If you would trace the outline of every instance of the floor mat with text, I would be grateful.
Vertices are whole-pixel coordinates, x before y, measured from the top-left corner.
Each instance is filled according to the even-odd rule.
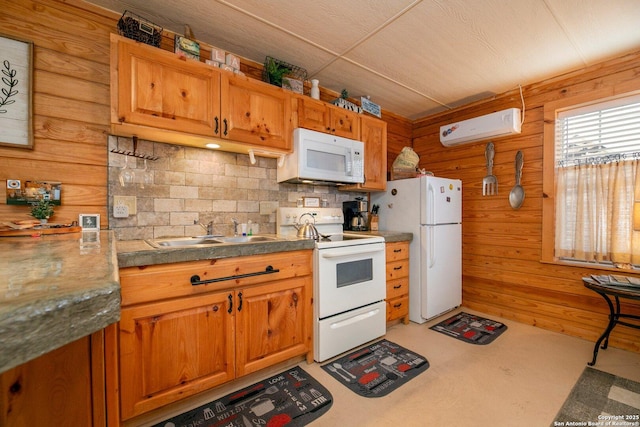
[[[464,312],[461,312],[429,328],[431,329],[469,343],[482,345],[491,343],[508,328],[505,324]]]
[[[187,426],[210,427],[217,426],[232,427],[261,426],[278,427],[282,426],[299,427],[306,425],[328,411],[333,403],[331,393],[299,366],[288,370],[189,411],[154,425],[154,427],[170,427]]]
[[[429,364],[426,358],[392,342],[385,340],[381,340],[371,345],[359,349],[349,354],[322,366],[322,368],[341,383],[359,395],[366,397],[380,397],[386,395],[412,379],[429,368]]]

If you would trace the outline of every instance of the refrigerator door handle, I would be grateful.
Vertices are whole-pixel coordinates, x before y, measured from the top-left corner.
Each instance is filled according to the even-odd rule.
[[[427,181],[427,213],[426,224],[434,224],[435,212],[435,196],[433,184],[429,181]]]
[[[431,227],[427,227],[427,231],[428,249],[429,253],[428,254],[428,258],[429,265],[428,263],[428,268],[432,268],[435,264],[435,257],[434,226],[429,226]]]

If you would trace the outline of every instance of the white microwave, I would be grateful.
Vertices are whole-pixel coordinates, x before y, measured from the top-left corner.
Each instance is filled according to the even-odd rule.
[[[284,162],[277,170],[277,182],[320,184],[334,185],[360,183],[364,183],[364,142],[336,136],[306,129],[298,128],[293,131],[294,143],[293,153],[286,156]]]

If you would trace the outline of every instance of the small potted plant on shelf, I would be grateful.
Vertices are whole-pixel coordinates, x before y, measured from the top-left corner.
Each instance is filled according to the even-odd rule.
[[[34,218],[39,219],[42,224],[45,224],[50,217],[53,216],[54,211],[53,204],[47,200],[41,199],[32,204],[31,214]]]
[[[267,82],[279,87],[282,87],[283,81],[283,77],[291,72],[291,69],[282,63],[272,58],[268,58],[265,65],[265,69],[267,77]]]

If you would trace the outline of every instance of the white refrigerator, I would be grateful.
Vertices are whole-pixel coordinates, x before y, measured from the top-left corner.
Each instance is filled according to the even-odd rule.
[[[371,205],[379,205],[379,230],[410,232],[414,235],[410,244],[409,307],[409,317],[412,322],[422,323],[462,305],[462,239],[461,235],[462,203],[462,180],[425,176],[416,178],[388,181],[386,193],[371,193]]]

